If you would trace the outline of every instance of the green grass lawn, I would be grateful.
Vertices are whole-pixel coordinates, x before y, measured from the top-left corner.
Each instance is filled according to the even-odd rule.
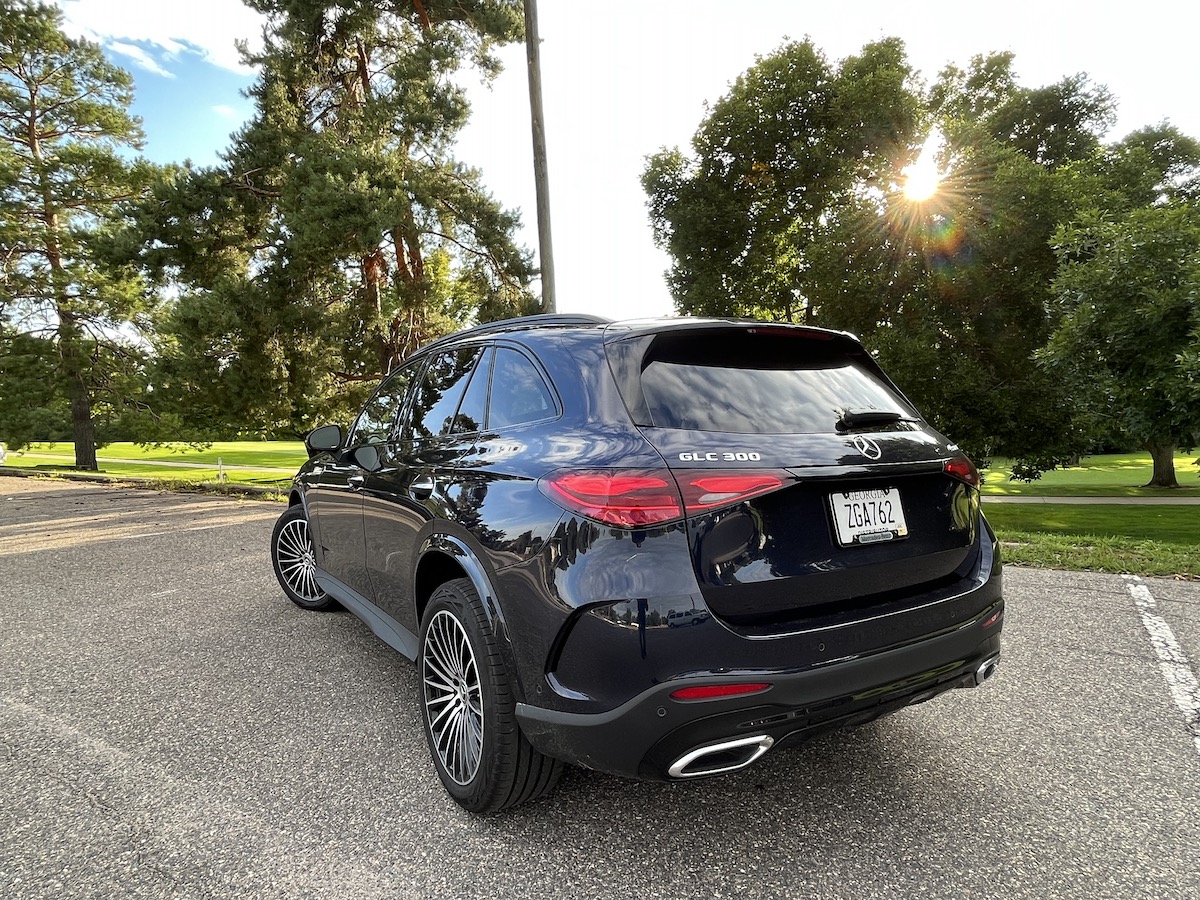
[[[1005,559],[1021,565],[1158,575],[1200,576],[1200,506],[1012,504],[986,503],[985,512],[1004,544]],[[284,488],[306,456],[302,442],[222,442],[200,451],[182,445],[146,449],[130,443],[111,444],[99,451],[101,470],[115,477],[149,477],[164,480],[164,487],[211,484],[217,481],[217,459],[224,464],[227,483]],[[1055,471],[1030,484],[1006,481],[1007,465],[1000,459],[987,472],[984,495],[1149,497],[1200,495],[1200,468],[1194,465],[1195,453],[1176,456],[1177,476],[1184,487],[1174,490],[1140,488],[1151,477],[1148,453],[1086,457],[1079,467]],[[74,459],[71,443],[38,444],[21,453],[10,452],[6,464],[52,472],[72,468]],[[115,458],[129,462],[105,462]]]
[[[1030,483],[1008,480],[1011,473],[1011,461],[997,458],[984,473],[985,480],[983,490],[984,495],[1040,496],[1200,496],[1200,466],[1196,466],[1197,452],[1175,454],[1176,477],[1180,484],[1179,489],[1143,488],[1153,473],[1149,453],[1113,454],[1084,457],[1080,466],[1046,472],[1040,479]]]
[[[1150,575],[1200,577],[1200,506],[1184,506],[1009,504],[990,504],[984,499],[984,512],[1003,544],[1003,556],[1008,562],[1028,566]]]
[[[144,448],[132,443],[112,443],[97,451],[102,473],[118,477],[159,478],[182,483],[216,483],[219,474],[218,463],[223,466],[226,482],[270,486],[286,484],[307,456],[301,441],[280,442],[219,442],[204,450],[195,450],[184,445]],[[5,465],[53,472],[74,468],[74,449],[71,443],[33,444],[22,452],[9,452]],[[234,468],[239,466],[252,468],[247,470]]]
[[[227,465],[240,465],[296,469],[307,457],[302,441],[244,441],[214,443],[208,449],[196,450],[184,444],[177,444],[146,448],[134,443],[120,442],[109,444],[97,451],[100,458],[115,458],[135,460],[216,464],[219,457]],[[64,457],[73,462],[74,454],[73,443],[36,443],[22,452],[24,456],[45,455]]]

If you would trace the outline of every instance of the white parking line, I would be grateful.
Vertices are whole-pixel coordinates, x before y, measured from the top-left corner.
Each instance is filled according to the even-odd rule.
[[[1158,614],[1155,600],[1148,587],[1138,576],[1123,575],[1127,588],[1136,605],[1157,657],[1172,698],[1183,714],[1187,728],[1200,754],[1200,683],[1187,657],[1168,623]]]

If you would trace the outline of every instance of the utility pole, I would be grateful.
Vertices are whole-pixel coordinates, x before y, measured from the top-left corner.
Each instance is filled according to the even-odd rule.
[[[550,213],[547,161],[542,99],[539,38],[537,20],[536,0],[524,0],[525,30],[532,129],[534,169],[537,209],[542,296],[542,312],[553,313],[557,310],[556,303]]]

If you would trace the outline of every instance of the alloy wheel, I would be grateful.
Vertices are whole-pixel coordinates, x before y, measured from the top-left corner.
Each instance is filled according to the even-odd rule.
[[[440,609],[434,616],[427,629],[422,657],[423,692],[426,717],[441,766],[456,784],[465,785],[471,782],[479,768],[484,746],[483,699],[478,668],[468,635],[457,618],[449,612]]]
[[[311,538],[307,521],[302,518],[296,518],[286,523],[279,532],[276,544],[276,552],[279,572],[289,588],[303,600],[314,603],[324,598],[324,593],[317,584],[315,560]]]

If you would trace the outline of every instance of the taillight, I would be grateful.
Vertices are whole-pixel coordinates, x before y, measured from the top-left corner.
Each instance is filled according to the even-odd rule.
[[[680,494],[669,472],[662,470],[614,470],[559,471],[545,478],[538,484],[549,497],[569,510],[614,526],[630,528],[661,524],[683,517]]]
[[[769,472],[754,471],[718,472],[697,470],[674,473],[683,493],[684,505],[688,512],[701,511],[734,503],[775,490],[783,486],[785,475]]]
[[[973,462],[963,454],[945,462],[943,467],[945,473],[977,489],[981,483],[981,477]]]
[[[789,477],[784,472],[691,470],[673,473],[667,470],[600,469],[576,471],[562,470],[545,477],[538,483],[543,492],[558,504],[573,512],[617,527],[636,528],[662,524],[683,518],[685,513],[700,512],[736,503],[781,488]]]

